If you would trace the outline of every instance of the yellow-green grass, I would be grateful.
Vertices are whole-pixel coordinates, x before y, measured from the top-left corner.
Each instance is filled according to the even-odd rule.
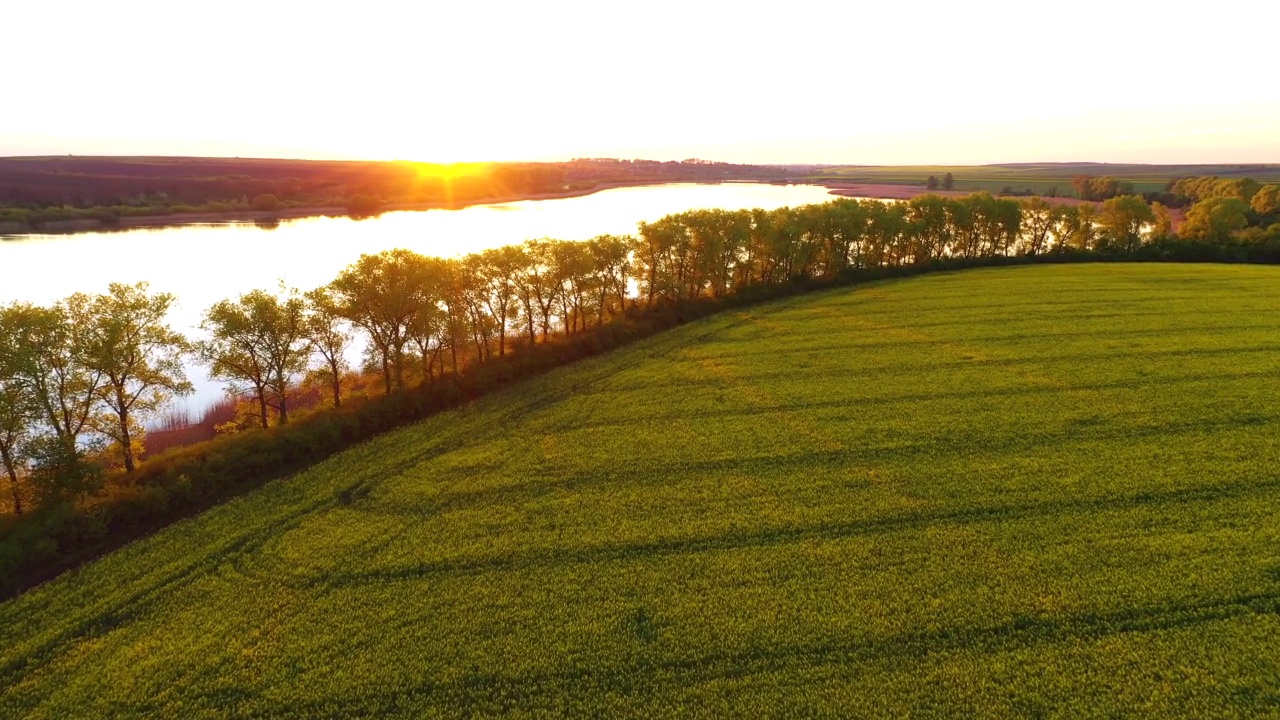
[[[1007,187],[1017,191],[1031,190],[1036,193],[1046,193],[1055,188],[1060,196],[1075,195],[1071,181],[1078,175],[1110,176],[1132,183],[1135,192],[1164,192],[1171,180],[1192,176],[1251,177],[1262,182],[1280,182],[1280,165],[1146,165],[1071,163],[1022,164],[971,166],[854,166],[826,168],[816,173],[815,177],[861,183],[924,185],[931,174],[941,180],[948,171],[953,174],[956,190],[999,192]]]
[[[706,319],[388,435],[175,526],[0,606],[0,717],[312,717],[468,715],[974,717],[1053,716],[1238,717],[1280,712],[1280,307],[1280,268],[1204,265],[1092,265],[967,271],[825,292]]]

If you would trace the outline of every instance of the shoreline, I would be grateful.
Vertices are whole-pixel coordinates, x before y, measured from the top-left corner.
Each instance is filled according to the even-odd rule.
[[[391,212],[441,210],[459,210],[480,205],[497,205],[518,202],[578,198],[613,189],[677,184],[681,181],[646,181],[601,183],[590,187],[549,193],[529,193],[468,200],[458,202],[438,201],[411,203],[392,203],[369,215],[354,215],[344,206],[313,206],[264,211],[197,212],[129,217],[120,217],[114,225],[93,218],[48,221],[35,228],[25,223],[0,221],[0,237],[31,235],[69,235],[92,232],[112,232],[193,225],[253,223],[258,224],[274,224],[285,221],[321,217],[370,217]],[[688,181],[692,184],[822,184],[795,179],[726,179],[716,183]]]
[[[974,190],[930,190],[922,186],[864,183],[854,183],[825,180],[813,183],[827,187],[833,195],[841,197],[861,197],[882,200],[908,200],[924,195],[937,195],[945,197],[965,197],[982,191]],[[992,196],[1015,200],[1031,197],[1038,197],[1051,205],[1079,206],[1087,204],[1099,209],[1102,205],[1102,201],[1088,201],[1072,197],[1038,195],[1026,196],[1007,195],[1003,196],[994,194]],[[1172,224],[1172,228],[1175,232],[1185,219],[1185,210],[1181,208],[1167,208]]]
[[[549,193],[529,193],[474,199],[457,202],[439,201],[388,204],[377,212],[366,216],[352,215],[347,208],[338,206],[310,206],[267,211],[196,212],[119,218],[114,225],[92,218],[49,221],[36,228],[25,223],[0,221],[0,238],[30,235],[70,235],[93,232],[118,232],[151,228],[248,223],[271,225],[286,221],[322,217],[369,217],[392,212],[416,212],[432,210],[459,210],[476,206],[583,197],[611,189],[679,184],[681,181],[637,181],[602,183],[590,187]],[[795,178],[725,179],[716,183],[689,181],[693,184],[801,184],[826,188],[833,197],[858,197],[882,200],[907,200],[929,194],[947,197],[967,197],[977,190],[930,190],[923,186],[876,183],[863,183]],[[1068,197],[1040,196],[1050,204],[1077,206],[1082,204],[1101,205],[1097,202]],[[1172,210],[1176,227],[1183,218],[1181,210]],[[1008,196],[1014,199],[1028,196]]]

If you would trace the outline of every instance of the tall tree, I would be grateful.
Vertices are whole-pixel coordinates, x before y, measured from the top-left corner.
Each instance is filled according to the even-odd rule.
[[[1269,184],[1261,187],[1255,192],[1249,205],[1255,214],[1262,216],[1270,216],[1280,213],[1280,184]]]
[[[476,279],[487,290],[485,304],[497,327],[500,357],[505,356],[507,331],[511,320],[517,311],[518,286],[517,279],[524,272],[531,261],[519,245],[508,245],[497,248],[486,250],[480,254],[476,269]]]
[[[1049,237],[1051,233],[1056,215],[1053,208],[1042,197],[1031,197],[1019,201],[1022,211],[1022,220],[1020,244],[1022,250],[1031,255],[1041,254],[1047,247]]]
[[[1248,225],[1248,206],[1240,197],[1214,196],[1202,200],[1194,204],[1186,213],[1186,219],[1181,228],[1181,234],[1188,238],[1217,242],[1226,242],[1234,232],[1241,230]]]
[[[288,423],[288,392],[295,377],[305,369],[309,345],[305,320],[305,303],[297,291],[286,291],[279,297],[261,290],[255,290],[232,300],[219,301],[207,311],[201,326],[210,336],[197,344],[198,354],[211,366],[211,376],[231,381],[233,391],[251,390],[259,408],[259,422],[264,429],[269,426],[269,408],[276,408],[278,425]]]
[[[307,304],[306,323],[307,338],[321,361],[317,376],[330,387],[334,407],[340,407],[342,398],[342,379],[347,367],[345,353],[351,342],[351,333],[339,310],[331,288],[325,286],[310,291],[304,296]]]
[[[18,353],[22,350],[9,341],[16,336],[8,323],[18,318],[7,308],[0,308],[0,369],[0,461],[10,484],[14,514],[21,515],[24,511],[21,480],[26,471],[28,444],[40,415],[38,404],[28,385],[21,377],[21,367]]]
[[[606,315],[615,316],[622,313],[625,308],[630,266],[629,249],[634,240],[628,236],[602,235],[589,240],[587,244],[595,280],[592,284],[598,295],[594,302],[597,312],[597,324],[603,324]]]
[[[3,368],[0,368],[0,460],[10,483],[14,514],[21,515],[24,511],[20,476],[25,473],[27,448],[38,413],[32,398],[20,381],[11,376],[5,377]]]
[[[172,330],[164,321],[176,298],[169,293],[147,294],[148,283],[132,285],[111,283],[107,293],[86,298],[84,316],[77,330],[83,349],[85,366],[105,378],[98,395],[105,409],[95,421],[92,427],[118,444],[126,472],[132,472],[135,466],[136,432],[143,418],[158,412],[174,397],[189,394],[194,389],[183,373],[183,356],[193,348],[184,336]]]
[[[944,176],[942,182],[943,188],[948,191],[954,189],[954,177],[951,172],[947,172]]]
[[[390,393],[394,387],[404,388],[405,350],[411,339],[408,330],[427,300],[424,294],[426,283],[426,258],[409,250],[393,249],[374,255],[362,255],[357,262],[342,271],[330,285],[340,314],[368,334],[371,342],[370,349],[383,374],[385,391]]]
[[[1101,211],[1098,216],[1098,223],[1109,248],[1131,253],[1142,244],[1142,231],[1157,219],[1151,208],[1141,196],[1124,195],[1111,198],[1103,202]]]
[[[105,379],[103,373],[87,364],[84,344],[79,341],[78,328],[88,326],[88,297],[83,295],[74,295],[51,307],[41,307],[28,304],[14,304],[5,309],[11,372],[26,386],[39,406],[44,421],[68,455],[73,454],[78,442],[89,426]]]

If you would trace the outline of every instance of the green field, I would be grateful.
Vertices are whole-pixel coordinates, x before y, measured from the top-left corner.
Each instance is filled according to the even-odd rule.
[[[1241,717],[1280,713],[1280,268],[1114,264],[965,271],[819,293],[703,320],[393,433],[141,541],[0,607],[0,717],[306,717],[474,715],[965,717],[1056,716]]]
[[[1280,181],[1280,165],[1168,165],[1073,163],[1021,164],[972,166],[856,166],[827,168],[814,175],[819,178],[865,183],[924,185],[931,174],[941,179],[948,171],[954,175],[956,190],[998,192],[1008,186],[1017,191],[1028,190],[1044,194],[1054,187],[1061,196],[1075,195],[1070,182],[1078,175],[1109,176],[1133,183],[1135,192],[1165,192],[1169,181],[1180,178],[1197,176],[1250,177],[1260,181]]]

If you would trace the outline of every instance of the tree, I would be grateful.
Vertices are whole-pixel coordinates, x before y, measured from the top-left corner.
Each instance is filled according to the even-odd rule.
[[[280,199],[275,194],[261,194],[254,197],[251,202],[251,208],[256,211],[275,211],[279,209],[281,205]]]
[[[132,285],[111,283],[107,293],[83,299],[85,312],[77,327],[86,367],[105,378],[97,396],[106,410],[93,422],[93,428],[118,444],[126,472],[133,472],[135,464],[136,429],[142,419],[159,411],[174,397],[189,394],[194,389],[183,373],[182,358],[193,349],[188,340],[165,324],[165,319],[176,298],[171,293],[147,294],[147,283]]]
[[[496,323],[499,339],[499,357],[505,356],[506,335],[510,320],[516,312],[518,291],[519,287],[516,278],[524,272],[530,261],[520,246],[508,245],[483,251],[476,266],[476,279],[487,291],[487,296],[484,301],[490,315]]]
[[[926,186],[928,190],[937,190],[939,186],[939,181],[937,177],[931,174],[927,179]]]
[[[602,324],[606,314],[613,315],[621,314],[625,308],[630,268],[629,249],[634,241],[630,236],[600,235],[587,242],[588,252],[592,261],[592,270],[595,277],[594,286],[598,295],[595,301],[597,313],[597,325]]]
[[[1021,249],[1031,255],[1038,255],[1047,248],[1048,240],[1053,228],[1056,217],[1055,207],[1050,205],[1041,197],[1032,197],[1020,200],[1022,224],[1021,229]]]
[[[263,428],[269,427],[269,408],[275,407],[279,425],[288,423],[287,394],[295,376],[305,370],[309,345],[305,320],[305,303],[297,291],[285,290],[281,298],[261,290],[255,290],[232,300],[219,301],[207,311],[200,327],[209,334],[209,338],[196,344],[199,356],[211,366],[211,376],[231,381],[233,391],[242,392],[244,385],[248,385],[259,408],[259,421]]]
[[[1250,206],[1254,213],[1260,216],[1269,216],[1280,213],[1280,184],[1269,184],[1261,187],[1253,195]]]
[[[952,172],[947,172],[944,176],[942,182],[943,188],[946,190],[952,190],[954,187],[954,178]]]
[[[432,300],[426,297],[428,269],[425,257],[405,249],[392,249],[373,255],[363,254],[357,262],[345,268],[330,285],[338,313],[368,335],[371,341],[370,352],[383,374],[385,391],[389,394],[394,387],[404,388],[405,347],[410,343],[410,326]]]
[[[77,328],[88,326],[88,297],[81,295],[74,295],[51,307],[40,307],[28,304],[14,304],[4,310],[9,373],[25,386],[39,408],[44,422],[68,452],[72,451],[90,423],[105,379],[103,374],[87,364],[84,344],[80,343]]]
[[[1057,239],[1056,246],[1059,250],[1069,248],[1077,250],[1093,250],[1097,244],[1096,212],[1093,205],[1082,204],[1074,207],[1063,206],[1059,209],[1053,233]]]
[[[1219,196],[1204,199],[1196,203],[1187,211],[1186,219],[1181,228],[1181,233],[1184,237],[1214,242],[1226,242],[1234,232],[1241,230],[1248,225],[1248,207],[1242,199],[1235,197],[1225,197]]]
[[[407,335],[417,348],[422,365],[423,379],[430,382],[433,378],[435,365],[445,347],[449,347],[453,356],[453,347],[460,333],[452,324],[445,299],[449,285],[454,280],[454,270],[452,261],[439,258],[422,257],[418,271],[419,293],[418,307],[407,325]],[[443,375],[443,360],[439,365]]]
[[[34,395],[21,377],[14,346],[7,342],[0,342],[0,462],[10,482],[14,513],[20,516],[24,512],[20,474],[25,474],[29,442],[39,415],[39,408]],[[14,337],[8,326],[10,319],[9,308],[0,309],[0,339]]]
[[[0,374],[0,461],[10,481],[14,514],[23,515],[22,491],[20,485],[20,473],[24,473],[27,457],[27,444],[31,438],[32,428],[38,415],[36,406],[31,397],[17,380]]]
[[[46,507],[91,494],[101,487],[104,475],[102,466],[90,457],[97,446],[91,443],[86,449],[76,445],[68,445],[56,435],[45,434],[34,437],[27,447],[32,466],[29,476],[29,481],[36,494],[39,504]]]
[[[1170,237],[1173,232],[1173,224],[1171,215],[1167,208],[1162,204],[1158,202],[1152,202],[1151,207],[1153,218],[1149,235],[1149,239],[1154,242],[1164,240]]]
[[[334,408],[341,406],[341,382],[346,367],[345,352],[351,341],[351,334],[339,311],[337,303],[330,288],[326,286],[309,291],[305,296],[307,307],[305,327],[308,340],[321,361],[317,376],[330,385]]]
[[[1142,196],[1122,195],[1104,201],[1098,219],[1098,223],[1109,248],[1116,249],[1125,252],[1132,252],[1140,246],[1142,241],[1141,233],[1144,227],[1154,222],[1156,218],[1151,208]]]

